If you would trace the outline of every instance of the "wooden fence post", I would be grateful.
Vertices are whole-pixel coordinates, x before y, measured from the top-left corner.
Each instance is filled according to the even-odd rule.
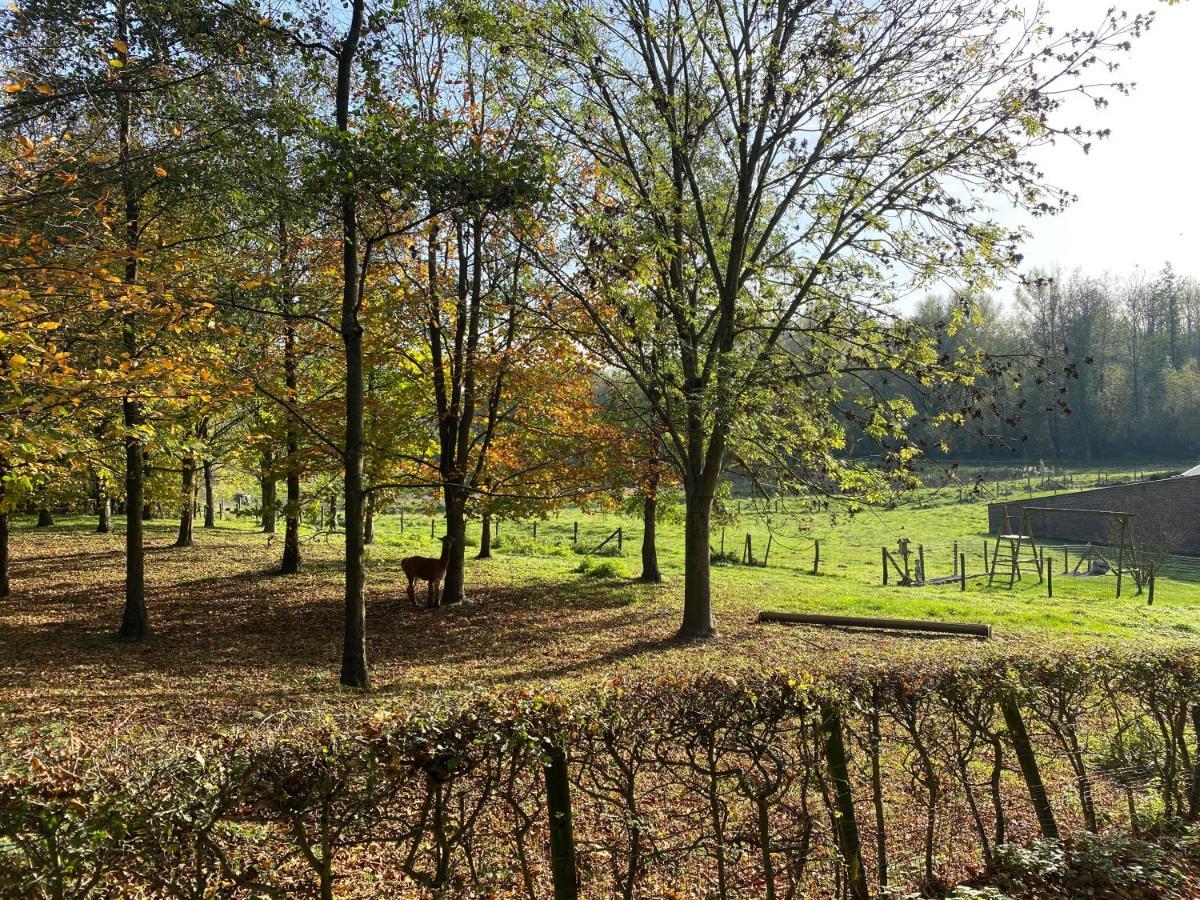
[[[435,536],[435,519],[431,516],[430,523],[430,537],[432,540]]]
[[[579,527],[578,521],[575,521],[573,527],[573,539],[572,541],[573,545],[578,543]]]
[[[814,556],[812,574],[815,575],[819,574],[820,554],[820,539],[814,539]]]
[[[882,547],[881,550],[882,572],[882,582],[883,586],[888,586],[888,567],[887,563],[888,552],[886,547]]]
[[[848,895],[855,900],[869,900],[869,892],[861,852],[860,839],[855,812],[840,714],[831,703],[822,702],[820,706],[823,746],[826,763],[832,785],[837,812],[838,843],[846,868]]]
[[[763,568],[767,567],[769,558],[770,551],[772,546],[773,539],[773,535],[769,535],[768,540],[768,544],[765,551],[763,563]]]
[[[537,540],[537,520],[535,519],[532,523],[532,536],[533,540]]]
[[[958,564],[959,568],[960,586],[960,592],[965,592],[967,588],[966,554],[962,553],[959,558]]]
[[[619,553],[623,552],[623,526],[618,526],[617,531],[617,544]]]
[[[1148,580],[1148,605],[1153,605],[1154,601],[1156,580],[1156,564],[1153,560],[1150,565]],[[1200,784],[1200,775],[1195,778],[1196,784]],[[1200,729],[1196,732],[1200,736]]]
[[[555,900],[575,900],[579,897],[570,795],[570,783],[566,752],[560,744],[553,744],[549,750],[544,771],[545,775],[553,892]]]
[[[918,544],[918,570],[917,577],[918,583],[924,583],[926,578],[925,571],[925,556],[923,544]]]
[[[1119,599],[1122,593],[1122,587],[1124,555],[1124,530],[1122,536],[1122,542],[1119,549],[1117,570],[1116,575],[1117,579],[1116,584],[1116,597]]]
[[[1013,697],[1005,696],[1000,701],[1002,711],[1024,779],[1026,783],[1043,838],[1056,841],[1059,837],[1057,825],[1043,784],[1035,755],[1017,703]]]
[[[954,569],[953,574],[958,576],[959,560],[959,546],[958,541],[954,541],[953,546],[953,565]]]
[[[1052,599],[1054,595],[1053,588],[1053,578],[1051,568],[1049,565],[1044,565],[1048,594],[1048,598]]]
[[[400,512],[400,534],[402,535],[404,532],[405,521],[404,518],[404,512],[402,509]]]

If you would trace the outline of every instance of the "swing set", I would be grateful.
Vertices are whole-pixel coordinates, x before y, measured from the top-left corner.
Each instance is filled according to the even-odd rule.
[[[1148,568],[1140,563],[1130,524],[1133,513],[1108,510],[1023,506],[1018,526],[1005,506],[1000,531],[995,540],[988,569],[988,585],[992,585],[996,577],[1007,572],[1009,589],[1023,577],[1022,564],[1036,571],[1039,585],[1050,575],[1044,549],[1039,549],[1033,528],[1033,513],[1060,513],[1108,517],[1116,523],[1117,541],[1115,564],[1098,548],[1089,543],[1081,554],[1073,569],[1069,569],[1069,548],[1064,548],[1064,575],[1083,578],[1111,574],[1116,575],[1116,596],[1121,598],[1124,575],[1133,577],[1139,595],[1150,578],[1153,565]],[[1088,566],[1081,572],[1084,562]]]

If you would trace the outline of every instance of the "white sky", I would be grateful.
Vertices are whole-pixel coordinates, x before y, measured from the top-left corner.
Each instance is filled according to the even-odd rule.
[[[1089,272],[1123,274],[1137,267],[1153,272],[1170,260],[1178,273],[1200,277],[1200,127],[1200,0],[1186,0],[1176,7],[1147,0],[1046,0],[1055,26],[1093,25],[1113,2],[1129,10],[1152,8],[1158,12],[1154,25],[1124,57],[1116,79],[1137,82],[1131,96],[1116,96],[1106,110],[1080,109],[1085,122],[1112,129],[1111,137],[1094,143],[1088,156],[1075,146],[1062,143],[1041,153],[1038,159],[1050,182],[1068,189],[1080,198],[1074,206],[1059,216],[1035,219],[1021,215],[1033,234],[1023,247],[1025,258],[1022,268],[1057,265],[1066,270],[1079,267]]]

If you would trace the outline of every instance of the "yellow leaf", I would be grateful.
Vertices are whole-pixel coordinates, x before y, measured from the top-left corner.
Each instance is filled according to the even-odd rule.
[[[108,59],[108,65],[114,68],[118,69],[123,68],[124,64],[120,59],[114,59]]]
[[[112,40],[112,47],[122,54],[128,54],[128,45],[123,41],[119,39]]]
[[[60,323],[52,321],[45,321],[40,323],[38,327],[42,330],[54,330],[60,327]]]
[[[23,90],[25,86],[25,82],[19,82],[17,83],[11,83],[4,85],[4,91],[7,93],[15,93]]]
[[[165,177],[168,173],[166,169],[157,165],[154,170],[156,174],[160,177]]]
[[[49,85],[39,84],[34,86],[34,88],[38,93],[49,96],[54,94],[54,89]]]

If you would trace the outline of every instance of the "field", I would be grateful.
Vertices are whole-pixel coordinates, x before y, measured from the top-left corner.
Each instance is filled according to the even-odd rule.
[[[1010,591],[1005,579],[988,589],[985,578],[920,588],[880,585],[880,548],[905,536],[926,548],[929,575],[949,574],[954,541],[967,556],[969,574],[981,572],[987,501],[949,489],[921,491],[897,509],[868,509],[851,518],[813,510],[810,501],[791,498],[767,516],[743,500],[741,519],[724,527],[726,551],[740,551],[747,532],[760,561],[771,543],[766,568],[729,564],[713,567],[718,638],[695,646],[674,642],[682,591],[682,545],[677,524],[660,525],[661,586],[636,584],[641,523],[626,516],[569,509],[537,523],[501,521],[494,559],[468,563],[469,602],[439,610],[413,609],[404,596],[399,560],[412,552],[433,553],[430,518],[414,509],[380,518],[370,556],[368,643],[375,691],[365,699],[337,689],[342,593],[337,536],[308,535],[302,575],[275,577],[279,543],[254,531],[252,519],[227,516],[211,531],[197,527],[195,548],[171,549],[174,524],[166,519],[150,523],[147,557],[150,613],[157,637],[144,647],[119,644],[110,637],[121,614],[122,535],[96,535],[88,518],[64,518],[48,529],[18,518],[13,538],[13,596],[0,604],[0,716],[16,730],[47,727],[92,730],[220,727],[261,721],[410,707],[415,698],[481,689],[571,689],[624,674],[777,665],[817,671],[851,654],[987,654],[1092,642],[1126,647],[1194,641],[1200,630],[1200,585],[1160,576],[1153,607],[1127,583],[1123,598],[1115,599],[1114,578],[1056,578],[1054,599],[1029,574]],[[764,609],[991,623],[995,637],[987,642],[760,625],[754,619]],[[625,538],[622,557],[588,557],[571,545],[579,522],[579,549],[593,548],[619,526]],[[814,538],[822,541],[819,574],[812,575]],[[607,564],[617,569],[609,575],[579,571]]]

